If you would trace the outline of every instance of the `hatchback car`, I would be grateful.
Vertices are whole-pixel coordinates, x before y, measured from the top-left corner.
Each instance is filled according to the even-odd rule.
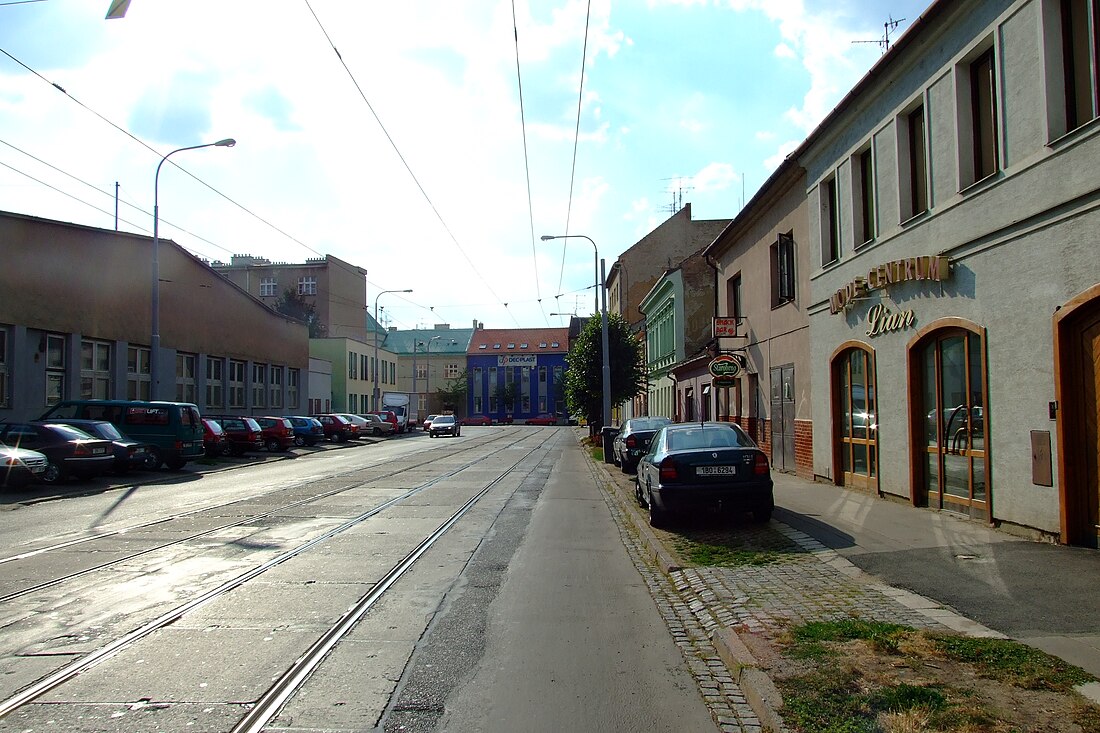
[[[45,455],[36,451],[8,446],[0,442],[0,486],[12,488],[20,488],[40,478],[46,471],[48,460]]]
[[[150,461],[149,445],[135,440],[121,433],[113,423],[107,421],[97,420],[65,419],[57,420],[55,424],[63,424],[75,427],[96,438],[111,441],[113,448],[114,461],[112,469],[115,473],[122,474],[134,469],[145,468],[155,468]]]
[[[47,459],[47,466],[40,478],[44,483],[55,484],[71,476],[86,480],[99,476],[110,469],[114,461],[113,445],[110,441],[96,438],[77,428],[62,424],[48,423],[10,423],[0,425],[0,442],[10,446],[25,448],[44,454]]]
[[[201,418],[203,426],[203,439],[205,455],[208,457],[213,458],[229,453],[229,437],[218,422],[209,418]]]
[[[623,473],[631,473],[636,470],[639,460],[648,450],[652,438],[661,427],[671,424],[671,420],[664,417],[640,417],[629,419],[623,423],[613,441],[612,452],[613,462],[620,467]]]
[[[315,419],[322,425],[323,431],[326,439],[338,442],[346,442],[348,439],[356,436],[358,432],[358,427],[339,415],[335,414],[319,414],[311,416]]]
[[[453,415],[438,416],[433,421],[429,430],[429,436],[433,438],[443,435],[461,436],[461,427]]]
[[[636,495],[640,503],[649,508],[650,524],[655,527],[667,526],[670,513],[710,510],[751,512],[757,522],[768,522],[774,509],[773,486],[767,457],[738,425],[713,422],[668,425],[660,429],[653,439],[649,451],[640,459],[636,480]]]
[[[232,416],[211,416],[210,419],[215,420],[224,430],[229,440],[229,446],[228,455],[241,456],[250,451],[258,451],[264,448],[263,434],[260,425],[252,417]]]
[[[269,416],[263,416],[255,418],[261,429],[265,448],[268,452],[284,452],[294,445],[293,425],[288,418]]]
[[[433,414],[426,417],[422,423],[424,431],[427,432],[429,429],[432,422],[437,416]]]
[[[301,416],[284,416],[291,421],[295,445],[300,447],[305,446],[313,446],[325,439],[324,429],[320,422],[311,417]]]

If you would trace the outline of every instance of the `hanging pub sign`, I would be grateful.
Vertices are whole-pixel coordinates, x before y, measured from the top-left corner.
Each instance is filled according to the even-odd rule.
[[[708,370],[712,377],[715,385],[720,386],[733,384],[746,367],[742,356],[731,354],[720,354],[709,362]]]
[[[733,316],[727,317],[714,317],[712,327],[713,337],[718,338],[724,338],[737,337],[737,326],[740,318]]]

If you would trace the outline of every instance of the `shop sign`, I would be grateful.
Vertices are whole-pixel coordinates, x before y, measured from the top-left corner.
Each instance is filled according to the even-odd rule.
[[[873,337],[886,333],[900,331],[908,328],[916,322],[915,313],[911,310],[906,310],[895,313],[882,304],[877,304],[868,311],[866,336]]]
[[[737,337],[737,323],[739,319],[736,317],[714,317],[713,322],[713,337],[718,338],[724,338]]]
[[[871,290],[884,289],[891,285],[903,282],[921,280],[944,281],[950,278],[951,264],[949,258],[940,256],[921,256],[898,260],[873,267],[865,277],[857,277],[830,296],[830,311],[834,314],[848,310],[856,300],[865,297]]]
[[[498,355],[498,366],[534,366],[537,362],[537,355]]]
[[[713,378],[715,384],[719,386],[726,384],[733,383],[741,374],[744,370],[745,366],[743,358],[737,355],[729,354],[722,354],[712,359],[708,366],[708,370]]]

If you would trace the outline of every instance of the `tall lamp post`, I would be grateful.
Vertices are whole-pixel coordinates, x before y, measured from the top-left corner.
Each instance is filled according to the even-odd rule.
[[[150,399],[160,399],[160,327],[159,258],[159,173],[164,162],[172,155],[179,152],[210,147],[233,147],[236,143],[235,139],[228,138],[216,142],[179,148],[164,155],[156,168],[154,187],[154,225],[152,255],[152,278],[151,282],[152,298],[152,308],[150,350],[150,364],[151,380]]]
[[[376,328],[374,332],[374,352],[373,375],[373,410],[380,410],[380,398],[378,373],[379,369],[378,352],[378,328],[382,327],[378,320],[378,301],[381,296],[388,293],[412,293],[412,289],[381,290],[376,296],[374,303],[374,317]]]
[[[601,315],[602,339],[602,389],[603,393],[602,408],[602,426],[607,427],[610,421],[611,409],[610,380],[609,343],[606,298],[606,282],[601,276],[602,263],[598,255],[598,249],[594,241],[586,235],[543,235],[539,238],[543,241],[572,238],[585,238],[592,244],[595,252],[596,278],[596,306],[595,311]],[[599,307],[600,284],[603,283],[603,309]]]

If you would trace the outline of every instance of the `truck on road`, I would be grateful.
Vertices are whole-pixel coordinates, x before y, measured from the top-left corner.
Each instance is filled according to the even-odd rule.
[[[408,430],[409,426],[411,400],[411,396],[407,393],[386,392],[382,394],[382,409],[394,412],[397,417],[398,423],[397,432],[404,433]]]

